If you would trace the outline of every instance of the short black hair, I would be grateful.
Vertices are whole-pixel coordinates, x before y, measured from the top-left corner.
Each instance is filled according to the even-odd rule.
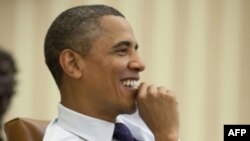
[[[61,52],[65,49],[70,49],[84,55],[88,54],[89,50],[91,47],[94,40],[102,34],[102,28],[100,24],[100,18],[104,16],[109,15],[119,16],[125,18],[123,14],[122,14],[117,10],[109,6],[103,5],[82,5],[84,6],[79,6],[71,8],[61,13],[54,21],[50,27],[45,38],[44,52],[45,54],[45,61],[55,80],[58,87],[60,88],[62,73],[62,69],[59,62],[59,56]]]

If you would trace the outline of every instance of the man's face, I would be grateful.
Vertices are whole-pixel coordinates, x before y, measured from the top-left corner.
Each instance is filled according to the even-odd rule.
[[[88,55],[84,57],[84,68],[83,72],[84,90],[89,96],[90,102],[96,106],[92,108],[95,110],[98,110],[104,113],[114,114],[113,115],[125,113],[131,113],[135,111],[136,107],[135,99],[137,92],[136,88],[139,77],[139,72],[143,71],[145,67],[138,55],[137,51],[138,45],[133,33],[132,29],[127,21],[121,17],[115,16],[105,16],[101,18],[101,24],[104,29],[103,34],[99,38],[95,40],[92,46]]]

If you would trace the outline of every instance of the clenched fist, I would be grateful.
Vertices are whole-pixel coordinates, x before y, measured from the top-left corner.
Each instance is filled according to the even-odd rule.
[[[154,85],[149,85],[145,83],[143,83],[139,86],[138,90],[138,94],[136,99],[138,108],[139,114],[144,121],[153,133],[156,141],[177,141],[178,139],[179,127],[179,118],[178,103],[176,98],[174,94],[169,90],[163,87],[158,87]]]

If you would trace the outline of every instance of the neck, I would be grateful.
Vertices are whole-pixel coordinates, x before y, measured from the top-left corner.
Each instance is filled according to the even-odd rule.
[[[74,103],[67,101],[69,100],[65,101],[64,102],[63,97],[61,103],[66,107],[72,110],[81,114],[85,115],[99,119],[104,120],[106,121],[115,123],[115,120],[118,114],[106,114],[108,113],[107,110],[103,110],[96,108],[98,107],[92,106],[90,106],[92,105],[87,103],[87,102],[83,104],[82,103],[78,104],[78,102],[72,102]]]

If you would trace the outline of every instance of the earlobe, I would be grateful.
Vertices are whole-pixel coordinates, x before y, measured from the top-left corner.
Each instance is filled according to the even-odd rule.
[[[82,67],[80,61],[80,55],[79,55],[73,51],[69,49],[66,49],[64,50],[60,53],[59,60],[61,66],[65,74],[66,74],[76,79],[79,79],[82,75]]]

